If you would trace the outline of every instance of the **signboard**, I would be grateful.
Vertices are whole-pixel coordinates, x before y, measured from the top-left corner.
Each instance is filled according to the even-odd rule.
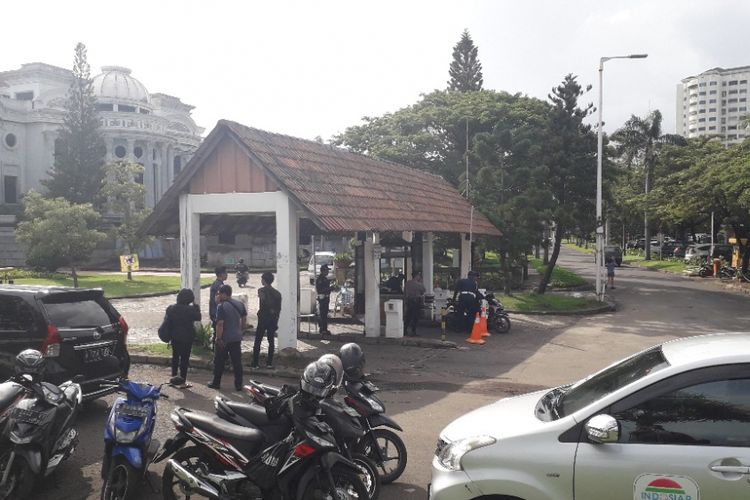
[[[700,500],[699,487],[693,479],[685,476],[679,476],[652,474],[642,474],[636,478],[634,485],[634,500]]]
[[[120,258],[121,272],[126,272],[139,271],[139,260],[137,254],[132,254],[128,255],[121,255]]]

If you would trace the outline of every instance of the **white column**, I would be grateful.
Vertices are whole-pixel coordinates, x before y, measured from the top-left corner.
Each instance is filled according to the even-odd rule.
[[[365,305],[365,335],[368,337],[379,337],[381,328],[380,315],[379,256],[375,257],[375,246],[379,244],[379,237],[378,233],[372,233],[372,235],[368,235],[364,243]]]
[[[297,264],[298,230],[298,219],[295,207],[290,199],[286,196],[276,203],[276,260],[278,289],[283,298],[278,331],[278,349],[290,348],[296,348],[297,342],[299,307],[298,293],[299,275]]]
[[[200,215],[194,212],[189,194],[181,194],[179,200],[180,226],[180,249],[181,287],[193,290],[196,303],[200,304]]]
[[[460,237],[461,242],[460,249],[460,277],[463,278],[467,276],[469,271],[471,267],[471,243],[468,238],[467,234],[461,232]]]
[[[434,253],[433,244],[434,236],[432,232],[424,232],[422,238],[422,268],[423,282],[427,294],[434,294]]]

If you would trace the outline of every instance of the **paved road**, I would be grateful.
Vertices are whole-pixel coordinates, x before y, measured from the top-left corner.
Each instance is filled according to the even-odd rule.
[[[406,430],[404,437],[409,450],[409,466],[399,482],[384,488],[383,500],[425,499],[435,441],[441,429],[459,415],[505,396],[572,381],[635,351],[672,338],[711,332],[742,329],[750,318],[750,300],[746,296],[730,294],[705,280],[688,279],[638,268],[621,267],[617,270],[616,287],[612,292],[618,303],[617,312],[587,317],[538,317],[514,315],[511,334],[492,337],[484,347],[467,346],[459,350],[426,349],[398,346],[367,346],[368,366],[378,380],[388,411]],[[75,500],[98,497],[103,427],[112,398],[90,404],[80,419],[82,442],[75,455],[55,476],[57,486],[51,481],[40,488],[37,500]],[[176,405],[212,411],[211,399],[215,393],[201,384],[209,381],[207,372],[196,371],[192,376],[196,388],[183,392],[169,389],[172,399],[162,403],[157,430],[158,437],[163,440],[173,433],[167,414]],[[594,269],[589,256],[564,250],[559,263],[592,278]],[[133,369],[132,378],[139,380],[163,381],[167,374],[163,367],[140,366]],[[320,343],[317,348],[324,352],[339,347],[334,343]],[[144,500],[161,498],[146,488],[140,498]],[[162,468],[156,467],[155,474],[158,482]]]

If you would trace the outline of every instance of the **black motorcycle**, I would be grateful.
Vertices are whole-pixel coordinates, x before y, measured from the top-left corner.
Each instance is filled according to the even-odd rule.
[[[488,320],[487,318],[488,330],[492,333],[498,333],[500,334],[509,332],[511,327],[511,321],[508,314],[499,300],[495,296],[493,292],[489,292],[484,296],[488,303]]]
[[[10,410],[0,439],[0,499],[24,499],[30,495],[35,484],[55,471],[61,463],[72,455],[78,442],[77,431],[74,426],[82,399],[82,392],[77,378],[57,386],[47,382],[42,382],[40,376],[21,373],[14,376],[11,381],[22,388],[23,398],[17,401]],[[36,352],[41,360],[41,353]]]
[[[407,452],[406,447],[401,438],[394,432],[386,428],[404,431],[393,419],[385,415],[385,405],[375,394],[379,389],[373,384],[363,378],[355,380],[344,378],[344,387],[347,394],[344,400],[348,407],[356,411],[364,431],[364,435],[353,445],[353,451],[371,459],[377,467],[381,483],[385,484],[390,483],[397,479],[404,471],[407,463]],[[257,403],[265,404],[265,399],[279,394],[280,388],[252,381],[244,388]]]
[[[488,303],[487,316],[488,332],[501,334],[509,332],[511,327],[511,321],[507,312],[501,302],[495,296],[493,292],[489,292],[484,296]],[[449,330],[456,332],[461,332],[466,331],[469,324],[468,320],[465,315],[458,315],[456,304],[451,297],[447,300],[446,315],[446,325]]]
[[[360,476],[367,489],[369,500],[374,500],[379,496],[381,483],[377,466],[374,461],[362,454],[354,452],[358,442],[364,437],[365,431],[360,422],[358,412],[330,398],[320,402],[320,419],[331,427],[340,452],[363,470]],[[245,403],[230,400],[218,395],[214,401],[216,413],[220,418],[236,424],[248,427],[256,427],[263,431],[269,441],[277,441],[290,432],[292,427],[292,420],[283,414],[271,419],[263,405],[271,398],[278,396],[279,390],[251,380],[246,388],[255,402]]]
[[[237,271],[236,274],[236,278],[238,285],[241,289],[243,287],[247,284],[249,277],[249,273],[246,271]]]
[[[357,465],[340,454],[331,428],[313,414],[285,413],[293,421],[293,429],[286,437],[268,446],[264,432],[256,428],[236,425],[211,414],[181,408],[171,413],[171,419],[179,434],[167,442],[155,459],[155,463],[170,457],[163,475],[163,499],[170,500],[178,498],[178,494],[188,498],[194,495],[215,499],[265,499],[272,498],[306,500],[322,499],[365,499],[369,495],[359,476],[361,472]],[[296,408],[292,398],[281,397],[278,408]]]

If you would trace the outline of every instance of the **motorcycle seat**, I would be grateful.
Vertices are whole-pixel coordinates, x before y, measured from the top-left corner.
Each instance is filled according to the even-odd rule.
[[[9,381],[9,382],[0,383],[0,413],[22,392],[23,388],[21,385]]]
[[[190,422],[194,427],[227,438],[252,443],[259,443],[263,441],[265,436],[259,429],[236,425],[226,421],[214,415],[203,412],[190,410],[189,412],[182,412],[182,416]]]
[[[240,416],[257,426],[262,428],[271,425],[281,425],[287,423],[288,417],[282,415],[279,419],[270,419],[267,414],[265,408],[257,404],[251,403],[245,403],[228,400],[225,401],[226,405]]]

